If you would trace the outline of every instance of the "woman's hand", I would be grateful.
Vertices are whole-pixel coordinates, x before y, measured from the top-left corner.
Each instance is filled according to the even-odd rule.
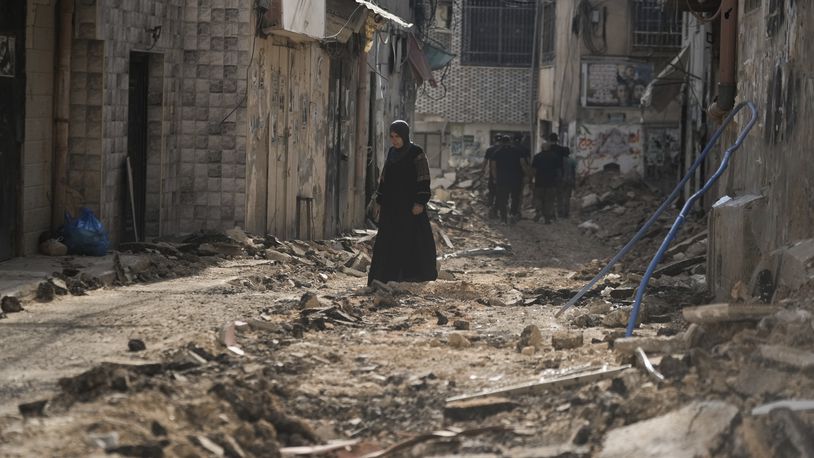
[[[372,210],[372,214],[374,221],[378,221],[380,216],[381,209],[381,205],[375,202],[373,204]]]
[[[415,216],[417,216],[421,214],[424,210],[424,205],[418,204],[419,203],[415,203],[412,209],[412,214]]]

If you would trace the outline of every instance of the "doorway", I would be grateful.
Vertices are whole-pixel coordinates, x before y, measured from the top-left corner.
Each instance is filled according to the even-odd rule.
[[[0,5],[0,260],[11,258],[17,254],[21,232],[19,214],[20,209],[21,165],[21,156],[24,133],[26,83],[24,69],[25,46],[26,2],[22,0],[4,0]]]
[[[132,52],[130,56],[129,77],[128,120],[128,151],[125,163],[123,167],[125,192],[121,195],[126,196],[124,204],[121,208],[125,209],[122,228],[122,241],[131,241],[144,240],[145,230],[147,183],[148,115],[149,65],[149,55],[145,53]]]

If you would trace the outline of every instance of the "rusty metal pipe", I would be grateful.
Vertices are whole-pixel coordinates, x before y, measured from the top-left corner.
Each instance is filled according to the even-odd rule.
[[[720,16],[721,23],[720,30],[720,56],[719,69],[718,100],[709,108],[709,114],[716,118],[722,118],[734,107],[737,90],[737,64],[736,60],[737,54],[738,24],[738,0],[723,0]]]

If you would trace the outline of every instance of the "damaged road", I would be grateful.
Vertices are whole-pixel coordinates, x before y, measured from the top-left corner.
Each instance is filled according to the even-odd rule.
[[[599,269],[633,226],[650,201],[627,196],[637,186],[623,181],[595,198],[572,219],[545,226],[524,220],[513,226],[494,225],[478,217],[486,212],[478,202],[477,178],[462,176],[463,188],[451,184],[429,208],[436,231],[442,280],[426,284],[364,285],[373,233],[364,230],[327,242],[282,242],[233,232],[221,240],[197,240],[192,247],[129,247],[175,257],[185,249],[218,260],[195,276],[88,291],[86,296],[62,296],[47,304],[23,300],[23,310],[0,322],[0,343],[4,349],[0,371],[0,437],[4,456],[82,456],[105,453],[122,456],[441,456],[455,454],[522,457],[599,456],[762,456],[798,456],[808,450],[804,431],[813,424],[810,410],[779,407],[769,414],[752,415],[752,409],[772,401],[803,398],[814,391],[808,356],[812,350],[812,315],[805,294],[789,297],[781,308],[736,310],[737,305],[681,310],[707,304],[702,267],[697,261],[681,263],[652,281],[636,338],[621,338],[633,292],[641,278],[635,268],[646,263],[635,255],[620,268],[560,319],[553,317],[561,305]],[[703,224],[697,222],[684,247],[671,253],[673,262],[697,258]],[[653,432],[673,423],[689,425],[662,437]],[[579,229],[583,221],[592,221],[600,229]],[[621,213],[628,212],[629,228],[619,223]],[[133,339],[144,346],[130,352]]]

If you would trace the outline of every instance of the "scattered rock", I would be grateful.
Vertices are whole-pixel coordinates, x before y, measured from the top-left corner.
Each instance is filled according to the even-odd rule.
[[[360,252],[350,259],[345,265],[347,267],[363,273],[366,272],[371,264],[371,259],[364,253]]]
[[[598,195],[594,193],[590,193],[582,197],[581,206],[582,209],[587,209],[595,206],[600,203],[600,199]]]
[[[367,278],[368,275],[364,272],[362,272],[358,270],[346,267],[343,266],[340,270],[342,272],[348,275],[358,278]]]
[[[486,397],[482,398],[448,402],[444,409],[444,416],[452,420],[459,421],[466,421],[480,419],[502,412],[510,411],[518,407],[518,404],[506,398],[500,397]]]
[[[299,304],[299,309],[320,309],[330,307],[330,305],[325,301],[312,292],[306,292],[301,298]]]
[[[536,348],[533,346],[528,346],[523,348],[521,348],[523,349],[519,352],[525,356],[533,356],[536,352]]]
[[[469,330],[470,328],[470,324],[468,321],[464,320],[455,320],[453,324],[454,328],[458,330]]]
[[[583,344],[583,335],[580,331],[579,333],[567,331],[560,331],[552,335],[552,345],[555,350],[571,349],[581,347]]]
[[[397,301],[394,296],[390,293],[382,291],[378,291],[374,298],[374,306],[378,308],[388,308],[395,307],[399,305]]]
[[[168,432],[164,426],[160,423],[157,421],[153,421],[151,424],[151,431],[154,436],[167,436]]]
[[[592,221],[588,220],[578,225],[578,229],[584,230],[592,232],[598,232],[600,229],[600,227]]]
[[[199,436],[193,436],[193,441],[198,445],[206,450],[216,457],[225,457],[225,452],[223,448],[216,444],[205,436],[197,435]]]
[[[722,435],[730,430],[732,422],[738,413],[738,407],[719,401],[694,402],[679,410],[676,410],[665,415],[612,430],[607,435],[599,456],[603,458],[658,457],[692,458],[700,456],[712,456],[721,444]]]
[[[53,301],[56,295],[54,286],[50,281],[45,281],[38,284],[36,295],[36,300],[44,303]]]
[[[607,327],[614,328],[620,328],[626,327],[629,319],[630,312],[630,308],[619,308],[612,311],[606,315],[602,319],[602,324]]]
[[[265,251],[265,255],[266,259],[282,263],[286,263],[292,261],[293,261],[293,257],[285,253],[283,253],[273,249],[269,249]]]
[[[140,339],[130,339],[128,343],[128,351],[133,352],[138,352],[146,350],[146,346],[144,342]]]
[[[47,256],[66,256],[68,253],[68,249],[66,245],[54,239],[50,239],[41,243],[39,246],[40,253],[41,253]]]
[[[236,226],[232,229],[226,230],[224,233],[228,238],[234,241],[243,245],[249,246],[253,246],[254,244],[253,242],[247,235],[239,226]]]
[[[464,336],[458,333],[450,333],[447,339],[448,345],[456,349],[461,349],[468,348],[472,346],[471,342]]]
[[[448,318],[441,312],[437,310],[435,312],[437,319],[437,325],[442,326],[447,324],[448,322]]]
[[[40,400],[32,402],[20,404],[18,405],[18,409],[21,415],[25,417],[39,417],[43,416],[46,407],[48,403],[48,400]]]
[[[213,256],[217,255],[224,256],[239,256],[243,255],[243,249],[240,245],[236,245],[225,243],[214,242],[212,243],[203,243],[198,248],[198,252],[202,255],[206,256],[207,255]]]
[[[814,369],[814,353],[790,347],[778,345],[760,345],[759,350],[760,356],[765,360],[769,361],[800,370],[807,370]]]
[[[19,299],[13,296],[4,296],[0,304],[0,309],[5,313],[15,313],[20,312],[24,310]]]
[[[520,338],[516,346],[517,352],[522,352],[525,348],[530,346],[536,349],[542,348],[543,344],[543,340],[542,335],[538,327],[534,325],[529,325],[525,327],[521,333]]]
[[[681,379],[689,372],[689,368],[685,361],[674,357],[668,354],[664,356],[658,366],[659,372],[667,378],[670,379]]]

